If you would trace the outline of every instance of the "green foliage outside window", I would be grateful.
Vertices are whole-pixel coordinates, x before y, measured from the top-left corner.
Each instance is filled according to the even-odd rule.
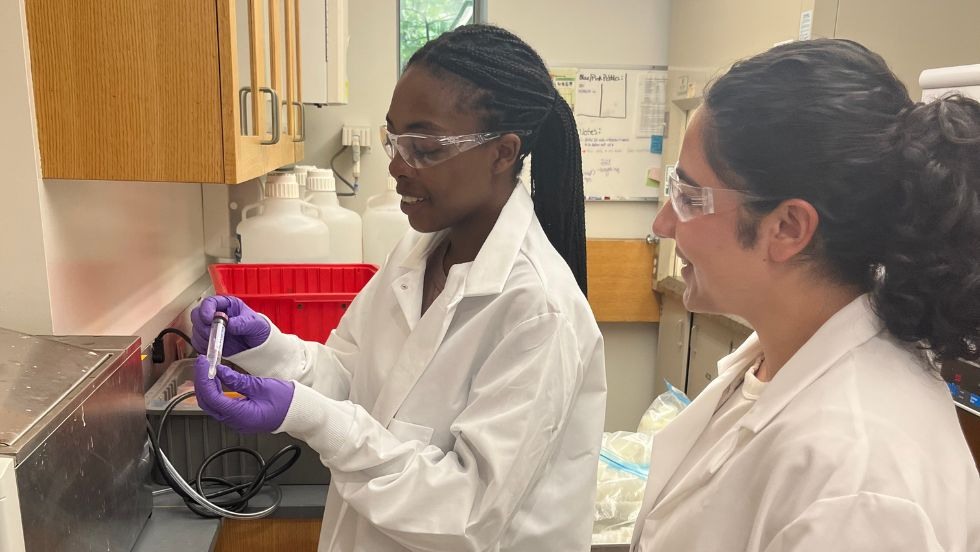
[[[474,21],[474,0],[401,0],[399,8],[399,67],[403,68],[412,55],[425,43],[445,32]]]

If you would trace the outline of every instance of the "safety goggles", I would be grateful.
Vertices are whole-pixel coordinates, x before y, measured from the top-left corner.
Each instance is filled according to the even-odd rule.
[[[410,166],[416,169],[428,168],[448,160],[462,153],[498,138],[506,134],[527,135],[527,131],[510,131],[488,132],[451,136],[437,136],[411,133],[403,134],[395,134],[389,131],[386,126],[380,126],[380,132],[382,145],[389,158],[394,159],[396,153]]]
[[[744,191],[724,188],[708,188],[689,184],[683,181],[676,172],[675,166],[668,166],[666,172],[666,179],[665,192],[669,199],[677,216],[683,223],[698,217],[716,213],[716,199],[723,197],[739,197],[744,201],[767,201],[771,199],[752,195]]]

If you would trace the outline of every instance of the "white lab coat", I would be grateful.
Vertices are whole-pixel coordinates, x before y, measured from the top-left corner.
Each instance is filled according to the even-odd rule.
[[[358,296],[325,346],[274,331],[266,344],[231,358],[252,373],[297,380],[296,396],[280,429],[308,442],[332,473],[319,549],[332,552],[439,551],[581,551],[589,550],[597,465],[605,407],[605,381],[602,339],[588,304],[566,264],[550,244],[534,214],[532,201],[523,186],[517,186],[475,261],[451,267],[444,290],[420,319],[423,278],[427,256],[444,234],[409,234]]]
[[[739,349],[719,362],[719,376],[673,421],[654,437],[647,490],[634,532],[633,549],[645,552],[700,551],[916,551],[977,552],[980,548],[980,479],[962,435],[948,387],[903,346],[889,337],[872,311],[867,296],[861,296],[833,316],[779,371],[747,414],[665,495],[664,488],[726,394],[762,352],[756,335],[751,336]]]

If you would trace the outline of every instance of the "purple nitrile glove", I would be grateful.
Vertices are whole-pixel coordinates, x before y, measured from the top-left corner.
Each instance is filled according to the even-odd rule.
[[[208,379],[208,362],[206,356],[199,355],[195,365],[194,383],[198,404],[204,412],[220,422],[241,433],[266,433],[274,431],[281,426],[293,399],[295,389],[293,382],[241,374],[223,365],[218,366],[216,379]],[[240,399],[227,397],[222,391],[221,384],[230,390],[241,394],[246,398]]]
[[[194,308],[191,313],[192,329],[192,344],[198,353],[206,353],[211,329],[211,323],[216,311],[225,312],[229,318],[222,352],[222,356],[230,356],[258,346],[265,342],[270,336],[271,328],[267,320],[256,313],[237,297],[220,295],[205,298],[198,307]]]

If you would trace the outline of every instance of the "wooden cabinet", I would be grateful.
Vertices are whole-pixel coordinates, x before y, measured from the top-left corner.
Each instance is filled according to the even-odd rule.
[[[275,552],[286,550],[293,552],[316,552],[322,523],[321,517],[299,518],[286,518],[272,517],[253,520],[241,520],[223,519],[213,550],[217,552],[237,552],[245,550],[251,552]]]
[[[657,376],[655,386],[655,397],[666,391],[665,379],[678,389],[684,391],[687,381],[687,369],[689,353],[689,342],[691,327],[691,313],[686,311],[681,300],[675,296],[664,294],[662,298],[662,308],[659,332],[656,365]]]
[[[239,183],[303,158],[305,128],[300,87],[298,36],[300,0],[25,0],[42,171],[43,178],[220,183]]]
[[[602,322],[657,322],[660,315],[657,296],[653,289],[654,260],[657,246],[641,239],[588,239],[587,244],[587,274],[589,291],[588,298],[597,321]]]

